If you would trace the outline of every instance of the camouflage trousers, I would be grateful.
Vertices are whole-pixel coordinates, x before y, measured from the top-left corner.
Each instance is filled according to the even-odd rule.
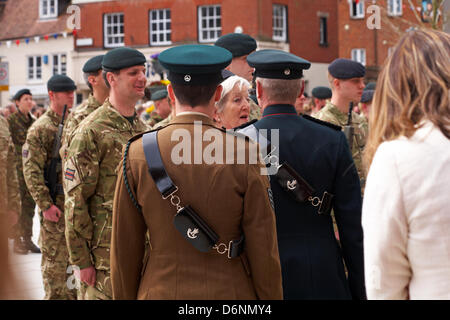
[[[60,218],[58,222],[52,222],[42,218],[42,213],[40,213],[40,220],[41,224],[39,242],[42,253],[41,268],[45,294],[44,300],[57,300],[55,299],[75,300],[77,296],[75,288],[70,288],[68,278],[72,275],[68,273],[69,261],[69,257],[64,232],[64,217]]]
[[[110,270],[100,270],[96,269],[96,279],[95,286],[87,286],[84,298],[86,300],[112,300],[112,291],[110,275]]]
[[[24,179],[23,172],[18,171],[18,177],[20,192],[21,201],[22,205],[17,224],[14,227],[13,233],[16,238],[20,236],[32,238],[33,220],[36,205],[32,197],[29,192]]]

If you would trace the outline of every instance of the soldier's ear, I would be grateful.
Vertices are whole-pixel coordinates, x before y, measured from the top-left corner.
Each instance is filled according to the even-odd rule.
[[[218,87],[216,88],[214,101],[216,102],[220,100],[222,91],[223,89],[222,85],[218,85]]]
[[[298,96],[299,97],[300,97],[304,94],[305,88],[305,83],[303,79],[301,79],[301,84],[300,82],[301,88],[300,92]]]
[[[168,95],[171,101],[172,99],[173,103],[175,100],[175,96],[173,88],[171,84],[169,84],[167,85]]]

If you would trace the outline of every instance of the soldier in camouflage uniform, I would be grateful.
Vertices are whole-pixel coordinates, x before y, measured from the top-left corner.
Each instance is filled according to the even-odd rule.
[[[31,194],[39,208],[40,228],[39,244],[42,250],[41,268],[45,294],[44,299],[49,300],[59,299],[72,300],[76,298],[76,291],[68,288],[67,281],[68,276],[67,271],[69,265],[67,247],[64,234],[65,225],[64,212],[64,195],[62,187],[62,173],[61,166],[57,166],[56,172],[49,173],[57,175],[57,193],[52,196],[45,182],[45,172],[49,167],[54,152],[53,148],[65,105],[67,105],[66,114],[72,106],[74,94],[75,84],[69,77],[62,75],[54,75],[47,83],[50,101],[50,108],[29,128],[26,141],[23,147],[23,167],[24,177]]]
[[[64,127],[63,138],[61,144],[61,149],[60,154],[64,162],[66,149],[70,142],[70,138],[80,122],[95,110],[101,106],[109,94],[109,89],[106,85],[102,75],[102,68],[101,63],[103,59],[104,55],[98,55],[88,60],[83,67],[84,77],[89,88],[90,88],[91,92],[86,100],[84,101],[71,112],[66,121]]]
[[[316,114],[316,118],[325,121],[338,125],[342,127],[347,125],[348,119],[349,103],[353,102],[355,106],[359,103],[364,87],[363,78],[365,74],[365,67],[361,64],[351,60],[339,58],[332,62],[328,69],[330,82],[332,89],[332,96],[331,101],[327,101],[327,104]],[[365,118],[352,111],[352,125],[354,129],[354,134],[351,147],[352,151],[353,159],[359,175],[362,189],[364,189],[365,173],[362,162],[362,154],[366,141],[368,133],[368,125]]]
[[[9,231],[8,229],[17,221],[21,208],[21,204],[17,174],[17,168],[14,145],[12,141],[8,126],[7,120],[0,115],[0,195],[0,227],[2,228],[0,231],[0,244],[1,250],[6,253],[0,257],[0,263],[2,266],[0,269],[6,269],[8,265],[8,244],[7,240]],[[8,280],[2,276],[4,276],[4,274],[0,274],[0,280]]]
[[[164,120],[171,114],[172,108],[168,97],[168,93],[166,88],[159,90],[154,92],[151,97],[153,101],[155,106],[155,110],[150,114],[150,118],[146,125],[153,127],[158,123]]]
[[[31,241],[32,233],[32,229],[35,206],[35,202],[31,196],[24,180],[22,169],[22,147],[25,142],[28,129],[34,121],[30,114],[32,106],[32,97],[31,92],[27,89],[22,89],[17,92],[13,99],[17,108],[17,112],[11,114],[8,120],[9,127],[12,139],[15,146],[17,169],[17,174],[19,183],[21,202],[22,206],[18,222],[15,227],[15,231],[14,252],[22,254],[27,254],[29,250],[34,253],[40,253],[39,248]]]
[[[228,50],[232,53],[233,57],[231,64],[225,69],[245,79],[254,85],[253,76],[254,68],[250,67],[247,61],[247,56],[257,49],[257,45],[256,40],[247,34],[235,33],[231,33],[221,37],[215,42],[215,46],[219,46]],[[249,120],[260,119],[261,117],[261,108],[250,98],[250,111]]]
[[[117,172],[117,167],[121,159],[123,146],[133,135],[145,131],[148,127],[135,115],[135,103],[143,97],[146,82],[145,71],[146,58],[143,54],[134,49],[123,47],[109,51],[102,60],[103,74],[110,89],[110,95],[103,105],[82,121],[74,132],[67,150],[67,156],[64,165],[64,174],[63,181],[66,199],[65,201],[66,237],[71,263],[79,267],[81,281],[87,284],[85,299],[112,299],[110,276],[110,248],[112,224],[112,209]]]

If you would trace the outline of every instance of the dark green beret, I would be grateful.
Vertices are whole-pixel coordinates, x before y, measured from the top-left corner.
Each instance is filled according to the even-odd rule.
[[[312,91],[312,96],[318,99],[327,99],[331,98],[332,94],[332,92],[330,88],[322,86],[318,86],[320,87],[315,87]]]
[[[25,88],[20,90],[13,96],[13,100],[16,101],[16,100],[20,100],[21,96],[23,96],[25,94],[32,95],[30,90]]]
[[[254,76],[262,78],[281,79],[300,79],[303,75],[303,70],[309,69],[311,65],[310,62],[295,55],[281,50],[265,49],[267,50],[261,50],[254,52],[247,57],[247,61],[250,66],[255,68]]]
[[[233,55],[227,50],[220,47],[207,45],[194,45],[183,45],[170,48],[162,52],[158,58],[162,66],[170,72],[168,78],[173,84],[194,85],[205,85],[215,83],[219,83],[223,81],[221,71],[230,64]]]
[[[376,82],[370,82],[365,86],[364,90],[375,90],[376,86]]]
[[[67,76],[65,75],[61,75],[58,74],[54,75],[49,79],[47,83],[47,87],[48,91],[59,92],[73,91],[76,90],[76,86],[73,80]]]
[[[223,81],[224,81],[228,78],[235,75],[235,74],[228,70],[225,70],[225,69],[221,71]]]
[[[373,98],[374,92],[376,91],[372,90],[364,90],[361,97],[361,101],[360,102],[364,103],[371,102]]]
[[[364,77],[365,73],[365,67],[361,63],[348,59],[338,58],[331,63],[328,68],[329,73],[336,79],[344,79],[359,78]]]
[[[236,33],[231,33],[221,37],[215,42],[215,46],[219,46],[228,50],[233,54],[233,58],[243,56],[251,53],[256,50],[257,46],[256,40],[250,36],[246,34]]]
[[[104,55],[99,55],[89,59],[84,65],[82,71],[85,73],[89,73],[96,72],[102,69],[102,62]]]
[[[151,97],[151,100],[156,101],[166,98],[168,96],[168,92],[167,89],[162,89],[164,90],[159,90],[153,93]]]
[[[146,59],[144,55],[136,49],[125,47],[116,48],[111,50],[105,54],[102,61],[102,65],[103,69],[107,71],[112,70],[118,70],[138,65],[143,65],[146,63]]]

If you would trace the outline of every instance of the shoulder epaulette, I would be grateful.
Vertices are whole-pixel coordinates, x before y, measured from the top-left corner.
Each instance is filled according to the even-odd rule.
[[[303,118],[314,122],[331,128],[337,131],[341,131],[342,129],[342,127],[326,121],[321,120],[305,114],[302,115]]]
[[[128,143],[131,143],[140,138],[145,134],[151,132],[160,130],[160,129],[164,127],[158,127],[160,128],[153,129],[143,132],[139,133],[132,137],[128,140]]]
[[[233,130],[237,130],[245,128],[253,124],[259,120],[256,119],[254,119],[241,125],[233,128]]]

